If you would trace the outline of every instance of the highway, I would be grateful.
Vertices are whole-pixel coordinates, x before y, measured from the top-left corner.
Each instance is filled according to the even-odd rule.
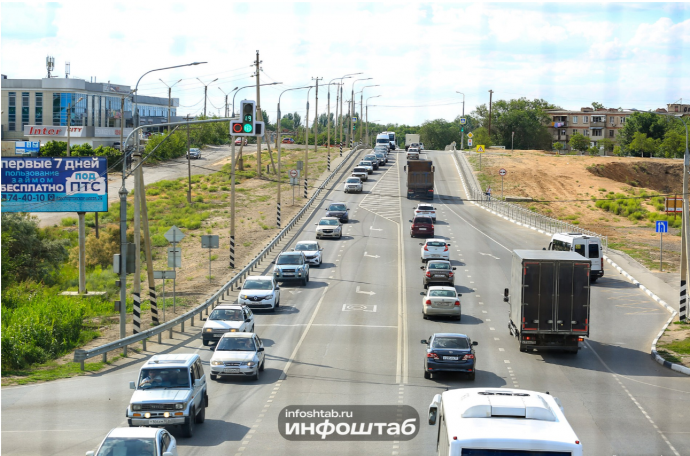
[[[350,209],[350,221],[341,240],[320,240],[325,260],[320,268],[311,268],[310,283],[305,287],[283,284],[281,306],[275,314],[256,312],[256,328],[266,347],[266,369],[258,383],[246,379],[210,381],[206,420],[189,440],[176,435],[181,456],[202,455],[327,454],[334,455],[435,455],[437,428],[426,425],[427,408],[433,396],[447,388],[490,386],[547,391],[561,399],[565,414],[581,441],[586,455],[689,455],[690,383],[686,377],[659,366],[648,354],[651,342],[669,315],[663,308],[610,269],[592,288],[591,335],[577,355],[554,353],[521,353],[508,330],[508,307],[501,297],[508,284],[512,249],[540,249],[549,243],[546,235],[515,225],[468,202],[451,152],[427,151],[436,166],[436,236],[451,241],[451,260],[457,268],[456,287],[462,295],[463,320],[422,319],[422,279],[419,239],[410,237],[409,224],[416,201],[405,198],[404,150],[391,153],[389,163],[373,173],[361,194],[343,194],[341,178],[290,243],[314,238],[314,227],[329,202],[345,202]],[[136,378],[142,356],[104,374],[2,389],[2,451],[4,455],[78,455],[95,448],[109,429],[126,424],[125,411],[132,393],[127,383]],[[287,405],[361,405],[412,405],[422,418],[421,431],[412,441],[358,442],[289,442],[278,432],[278,412]],[[423,379],[424,346],[419,342],[436,332],[460,332],[478,341],[476,381],[453,375],[439,375],[430,380]],[[165,344],[168,352],[199,353],[207,368],[212,352],[201,344],[198,325]],[[266,262],[264,272],[270,273],[272,266]],[[161,348],[151,342],[149,351]]]

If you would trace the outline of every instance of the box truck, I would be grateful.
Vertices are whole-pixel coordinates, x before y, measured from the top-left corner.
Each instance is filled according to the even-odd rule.
[[[431,160],[415,160],[413,161],[408,161],[404,169],[407,173],[407,195],[408,199],[415,197],[420,197],[428,199],[433,199],[434,195],[434,167]]]
[[[418,134],[406,134],[405,137],[405,151],[409,148],[411,144],[419,144],[420,142],[420,135]]]

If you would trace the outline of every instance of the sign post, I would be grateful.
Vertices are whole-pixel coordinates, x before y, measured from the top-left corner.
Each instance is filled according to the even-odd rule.
[[[176,271],[167,271],[154,271],[154,279],[163,279],[163,318],[164,322],[166,321],[165,300],[165,279],[171,279],[176,280]]]
[[[476,148],[476,153],[480,154],[480,171],[482,168],[482,155],[485,151],[485,146],[483,145],[477,145]]]
[[[186,235],[177,227],[173,226],[165,233],[164,237],[173,244],[172,248],[168,249],[168,266],[173,267],[173,271],[176,275],[176,268],[181,266],[181,250],[176,247],[177,243],[181,241]],[[173,278],[173,312],[176,313],[176,278]]]
[[[660,234],[660,271],[663,271],[663,265],[662,261],[663,257],[663,234],[668,232],[668,221],[662,221],[658,220],[656,223],[656,232]]]
[[[504,192],[503,194],[504,188],[504,177],[507,173],[507,171],[503,168],[502,167],[499,171],[499,175],[501,176],[501,199],[504,200]]]
[[[301,166],[300,166],[302,162],[297,162],[298,165],[297,168],[289,171],[290,181],[290,183],[292,187],[292,205],[294,205],[294,194],[295,186],[299,185],[299,180],[301,172],[301,170],[300,172]]]
[[[219,249],[219,235],[202,235],[201,238],[202,248],[207,248],[209,251],[209,282],[211,282],[211,249]]]

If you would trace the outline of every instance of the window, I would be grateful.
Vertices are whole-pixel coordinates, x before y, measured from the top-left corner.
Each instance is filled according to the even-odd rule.
[[[585,245],[583,244],[576,244],[574,250],[577,253],[584,257],[585,255]]]
[[[9,131],[16,131],[16,92],[8,92],[8,127]]]
[[[610,117],[610,123],[611,125],[615,125],[615,117],[611,116],[613,117]]]
[[[577,129],[573,129],[573,135],[577,134],[578,132],[578,130]]]
[[[596,130],[592,130],[592,136],[602,136],[602,130],[600,129]]]
[[[572,122],[575,124],[579,123],[578,122],[578,116],[573,116],[573,118]]]
[[[29,122],[29,100],[30,96],[29,92],[22,92],[22,117],[21,130],[23,131],[25,124],[26,126]]]
[[[167,451],[169,448],[171,441],[171,437],[167,432],[163,432],[162,434],[161,441],[161,446],[163,451]]]
[[[621,124],[625,124],[625,123],[627,116],[622,117],[620,118],[620,122]]]
[[[35,125],[43,125],[43,93],[35,93]]]
[[[595,243],[589,243],[588,248],[589,258],[599,258],[599,245]]]
[[[613,130],[609,130],[609,137],[611,138],[615,137],[614,136],[615,131]]]
[[[589,117],[587,116],[583,116],[583,123],[588,123],[589,121]]]
[[[556,239],[556,240],[553,241],[551,250],[558,251],[570,251],[572,247],[570,243]]]
[[[584,130],[584,136],[590,136],[589,131],[590,130]]]

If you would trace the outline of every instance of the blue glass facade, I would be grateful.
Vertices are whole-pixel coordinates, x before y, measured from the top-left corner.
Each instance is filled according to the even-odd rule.
[[[71,104],[70,114],[71,116],[71,125],[76,126],[82,126],[86,125],[87,106],[87,96],[83,94],[73,93],[53,93],[53,126],[67,126],[68,110]],[[77,101],[81,98],[81,101]]]

